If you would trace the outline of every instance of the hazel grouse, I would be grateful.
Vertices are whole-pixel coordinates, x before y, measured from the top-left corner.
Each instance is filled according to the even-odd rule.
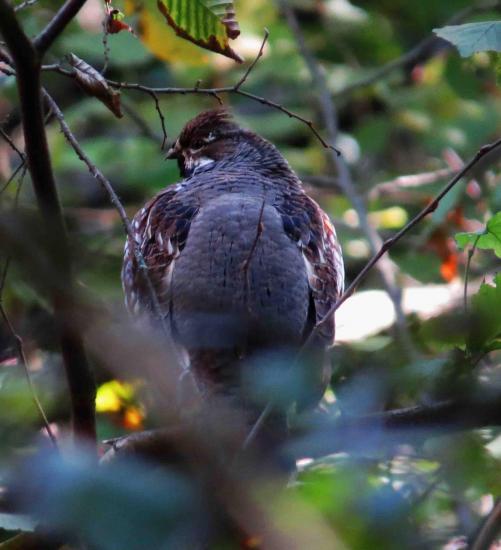
[[[195,378],[205,391],[228,394],[238,403],[257,407],[257,397],[248,395],[249,379],[260,371],[260,363],[273,362],[285,380],[292,361],[276,361],[277,356],[292,358],[308,337],[317,321],[323,317],[343,291],[344,271],[342,255],[334,227],[315,201],[306,195],[299,179],[279,151],[267,140],[237,125],[225,109],[201,113],[186,125],[168,154],[168,158],[177,159],[182,180],[160,192],[137,213],[132,224],[135,240],[144,258],[165,320],[177,345],[184,350]],[[316,404],[322,395],[329,377],[324,354],[334,340],[334,322],[332,318],[310,341],[313,360],[306,363],[303,380],[288,397],[302,406]],[[150,295],[138,269],[130,241],[125,249],[122,279],[128,309],[134,313],[154,317]]]

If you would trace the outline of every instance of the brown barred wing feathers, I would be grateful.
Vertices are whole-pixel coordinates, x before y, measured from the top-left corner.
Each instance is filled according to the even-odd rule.
[[[136,246],[138,246],[148,270],[148,275],[155,291],[162,313],[167,315],[169,306],[169,294],[172,275],[177,258],[185,246],[191,222],[198,212],[198,206],[194,204],[189,204],[180,192],[182,183],[168,188],[149,201],[134,217],[132,224]],[[125,246],[124,261],[122,272],[122,280],[125,296],[126,305],[129,311],[135,315],[147,314],[151,315],[153,310],[150,294],[136,261],[130,240],[128,239]]]

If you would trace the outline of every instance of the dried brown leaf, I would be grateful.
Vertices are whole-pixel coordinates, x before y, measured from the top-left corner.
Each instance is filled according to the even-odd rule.
[[[70,65],[74,68],[75,74],[75,79],[82,89],[89,95],[98,99],[118,118],[122,117],[120,98],[120,92],[114,89],[109,85],[101,74],[93,67],[73,54],[69,54],[68,58]]]

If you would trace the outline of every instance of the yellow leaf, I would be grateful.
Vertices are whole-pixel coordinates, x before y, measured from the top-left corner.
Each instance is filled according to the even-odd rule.
[[[158,58],[165,61],[172,62],[182,61],[183,63],[195,66],[201,66],[207,63],[208,57],[195,45],[176,36],[174,30],[169,27],[159,18],[158,14],[154,14],[145,8],[141,13],[140,20],[140,37],[148,49]]]
[[[199,66],[207,65],[208,57],[199,47],[177,36],[172,28],[166,25],[165,21],[155,6],[154,11],[140,2],[134,2],[131,0],[127,0],[125,4],[125,12],[129,15],[132,13],[136,13],[138,17],[138,34],[140,39],[149,51],[157,58],[170,63],[182,62],[184,65]]]
[[[95,404],[97,412],[118,412],[123,408],[126,402],[131,400],[134,394],[134,388],[131,384],[121,382],[117,380],[112,380],[101,385],[97,391]]]
[[[143,424],[144,414],[139,408],[135,407],[129,407],[125,412],[123,423],[125,428],[132,430],[137,430],[143,428]]]

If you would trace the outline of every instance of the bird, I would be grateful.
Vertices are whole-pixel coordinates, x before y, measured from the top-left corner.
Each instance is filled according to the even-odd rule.
[[[334,317],[315,328],[342,294],[344,286],[343,256],[335,229],[328,216],[304,190],[301,181],[279,150],[269,141],[236,123],[227,108],[221,108],[201,113],[187,123],[167,153],[167,159],[176,159],[182,180],[162,190],[141,208],[131,222],[132,232],[125,245],[122,281],[127,309],[134,315],[149,318],[154,326],[161,321],[167,325],[173,341],[187,359],[188,366],[204,395],[226,395],[240,408],[249,412],[249,424],[255,422],[264,403],[257,394],[263,387],[275,395],[280,392],[281,380],[297,380],[285,391],[284,408],[294,403],[301,409],[314,407],[322,397],[331,376],[327,354],[334,341],[335,327]],[[299,378],[290,377],[291,365],[307,341],[313,360],[301,364]],[[158,303],[156,312],[150,290],[140,272],[134,247],[142,254]],[[268,371],[261,364],[271,364],[275,367]],[[282,427],[284,416],[282,409],[280,416]],[[267,387],[267,376],[273,379]]]

